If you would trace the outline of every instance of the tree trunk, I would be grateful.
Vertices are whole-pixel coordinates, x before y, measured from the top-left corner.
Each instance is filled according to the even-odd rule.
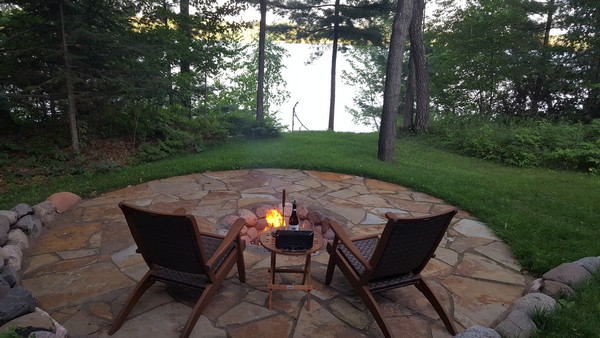
[[[168,61],[165,68],[165,72],[167,75],[169,87],[167,92],[169,105],[173,105],[175,101],[175,94],[173,88],[173,79],[171,65]],[[163,13],[167,13],[169,10],[169,5],[166,0],[162,2],[162,7]],[[164,15],[163,20],[162,24],[166,27],[168,27],[169,23],[168,15]]]
[[[184,107],[191,107],[191,94],[190,77],[186,75],[191,73],[191,65],[187,53],[187,48],[186,51],[182,54],[180,62],[180,71],[184,76],[183,83],[185,83],[185,87],[181,92],[181,102]],[[190,20],[190,0],[180,0],[180,28],[186,40],[184,44],[186,46],[191,43],[192,38],[191,34],[191,30],[189,22]]]
[[[61,22],[62,48],[65,67],[66,87],[67,93],[68,111],[71,140],[71,147],[74,153],[80,153],[80,146],[78,136],[76,102],[74,92],[74,88],[71,75],[71,63],[67,43],[65,26],[63,0],[59,2],[59,7]]]
[[[550,61],[548,57],[548,50],[549,44],[550,34],[553,24],[553,15],[556,9],[555,6],[555,0],[549,0],[548,5],[547,18],[546,23],[543,43],[542,50],[542,59],[544,63],[542,70],[543,74],[543,78],[542,83],[539,89],[543,94],[546,104],[547,112],[547,116],[552,115],[554,110],[553,105],[552,98],[550,94],[549,85],[549,77],[547,74],[547,67],[549,67]]]
[[[395,144],[401,84],[403,58],[405,49],[405,44],[412,16],[413,0],[399,0],[397,5],[393,24],[389,50],[387,64],[380,132],[378,146],[378,159],[384,161],[394,161],[395,153]]]
[[[264,121],[264,90],[265,68],[265,56],[266,34],[266,17],[267,5],[266,0],[260,0],[260,11],[261,19],[260,17],[259,36],[259,46],[257,84],[257,96],[256,119],[258,121]]]
[[[429,119],[429,100],[428,73],[423,34],[423,20],[425,5],[424,0],[415,0],[415,5],[413,9],[413,15],[409,30],[411,45],[410,55],[412,60],[414,55],[415,83],[416,107],[415,122],[414,129],[417,131],[427,131]]]
[[[329,121],[328,126],[328,130],[333,131],[334,129],[335,104],[336,96],[336,78],[337,56],[338,49],[339,31],[339,20],[340,4],[340,0],[336,0],[335,4],[334,25],[333,37],[332,56],[331,73],[330,100]]]
[[[404,112],[403,117],[403,129],[409,131],[414,129],[414,122],[413,118],[414,110],[414,98],[416,90],[415,71],[415,62],[412,50],[411,50],[409,59],[408,78],[406,89],[405,98]]]

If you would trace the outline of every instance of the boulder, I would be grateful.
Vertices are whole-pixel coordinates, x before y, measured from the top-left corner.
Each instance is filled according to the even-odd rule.
[[[10,229],[11,225],[11,224],[8,218],[4,215],[0,215],[0,246],[4,245],[8,239],[8,233]]]
[[[60,192],[53,194],[46,199],[53,204],[54,208],[57,213],[63,213],[69,210],[75,206],[81,199],[79,196],[70,192]]]
[[[27,234],[29,234],[40,230],[36,230],[42,228],[42,224],[40,219],[36,216],[32,214],[30,215],[26,215],[18,219],[14,227],[22,230]]]
[[[243,218],[246,222],[247,226],[252,227],[256,226],[258,218],[257,217],[254,213],[249,210],[245,209],[239,209],[238,212],[239,217]]]
[[[23,315],[34,312],[36,306],[36,302],[31,292],[23,287],[19,286],[15,286],[9,290],[7,294],[0,300],[0,323],[5,323]]]
[[[16,271],[11,267],[7,265],[6,265],[1,268],[0,269],[0,278],[1,278],[8,283],[8,285],[12,288],[19,284],[20,284],[20,278]]]
[[[593,274],[600,270],[600,256],[598,257],[586,257],[578,260],[574,262],[574,263],[579,265],[586,269],[586,270],[592,274]]]
[[[29,239],[25,233],[20,229],[15,228],[15,229],[10,230],[8,234],[8,241],[5,243],[8,245],[13,245],[17,246],[22,250],[29,248]]]
[[[45,227],[49,226],[51,222],[55,219],[56,215],[56,211],[55,211],[53,203],[47,200],[45,201],[33,206],[34,213],[40,220],[43,226]]]
[[[545,294],[541,293],[529,293],[516,301],[512,307],[512,311],[517,310],[521,311],[530,316],[534,315],[533,314],[542,312],[547,313],[554,311],[556,308],[557,304],[556,300],[549,296]]]
[[[225,216],[220,222],[220,225],[225,229],[229,229],[235,222],[235,221],[240,218],[236,215],[227,215],[229,216]]]
[[[256,226],[255,225],[256,230],[261,231],[269,226],[269,225],[266,219],[264,218],[260,218],[262,219],[258,219]]]
[[[306,219],[316,226],[321,225],[322,225],[324,219],[328,218],[323,214],[317,211],[311,211],[307,213]]]
[[[64,338],[68,336],[66,329],[52,318],[48,313],[37,307],[34,312],[16,318],[0,327],[0,333],[11,327],[22,328],[17,330],[18,333],[29,333],[29,337],[33,337],[34,333],[36,338],[41,338],[45,337],[52,338]]]
[[[25,203],[20,203],[18,204],[10,210],[14,212],[15,212],[17,220],[22,217],[26,215],[33,214],[34,211],[30,205]]]
[[[533,280],[527,290],[525,290],[524,294],[542,292],[542,291],[544,287],[544,279],[542,278],[538,278],[534,280]]]
[[[8,292],[11,288],[10,284],[5,280],[1,277],[0,278],[0,299],[2,299]],[[1,329],[0,332],[2,332]]]
[[[573,263],[564,263],[549,271],[541,277],[545,279],[565,284],[573,288],[574,287],[579,284],[590,278],[591,276],[590,272],[580,265]]]
[[[0,215],[7,217],[11,225],[16,223],[17,219],[17,215],[16,212],[12,211],[4,210],[0,210]]]
[[[564,298],[570,298],[575,296],[575,292],[572,288],[565,284],[549,280],[545,280],[541,292],[555,299]]]
[[[501,338],[500,334],[494,330],[490,328],[481,326],[473,326],[461,333],[457,334],[454,338]]]
[[[537,328],[535,324],[531,318],[525,313],[519,310],[515,310],[510,313],[505,319],[494,328],[502,337],[521,338],[526,338],[530,337]]]
[[[300,206],[297,206],[297,214],[300,219],[306,219],[309,211],[306,206],[302,205],[298,205]]]
[[[3,247],[4,254],[7,258],[7,266],[9,266],[15,270],[15,271],[19,271],[21,270],[23,254],[21,249],[17,246],[13,245],[7,245]]]
[[[269,205],[262,205],[256,208],[256,214],[257,218],[262,219],[260,218],[265,218],[268,212],[273,209],[273,207]]]

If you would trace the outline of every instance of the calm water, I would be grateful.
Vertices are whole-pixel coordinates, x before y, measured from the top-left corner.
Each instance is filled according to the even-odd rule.
[[[274,109],[279,111],[276,115],[280,122],[291,130],[291,124],[294,105],[298,102],[296,113],[301,122],[310,130],[327,130],[329,115],[330,82],[331,62],[331,50],[327,51],[323,56],[309,65],[304,64],[308,61],[312,50],[311,45],[305,44],[284,44],[290,56],[284,62],[285,67],[282,71],[283,78],[287,81],[287,89],[290,93],[289,101]],[[352,120],[352,116],[346,111],[346,106],[353,106],[352,98],[355,94],[355,89],[351,86],[344,83],[341,78],[342,70],[350,69],[345,57],[342,53],[338,53],[337,69],[336,104],[335,111],[334,130],[338,132],[373,132],[373,128],[355,124]],[[294,123],[294,130],[298,130],[300,126],[297,119]]]

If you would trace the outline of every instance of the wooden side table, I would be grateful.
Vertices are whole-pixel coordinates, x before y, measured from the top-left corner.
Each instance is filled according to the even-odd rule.
[[[299,290],[307,292],[307,310],[310,310],[310,292],[313,288],[311,278],[311,255],[323,247],[323,236],[315,231],[313,239],[313,246],[308,250],[299,252],[289,251],[283,251],[275,246],[275,237],[271,236],[271,231],[265,231],[260,236],[260,243],[271,252],[270,280],[268,284],[269,296],[269,309],[272,309],[272,294],[273,290]],[[276,268],[276,258],[277,254],[293,256],[305,256],[305,263],[303,269],[282,268]],[[275,284],[275,273],[301,273],[303,276],[301,285],[291,284]]]

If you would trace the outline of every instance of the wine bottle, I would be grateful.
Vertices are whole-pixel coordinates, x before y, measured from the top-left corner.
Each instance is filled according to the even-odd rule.
[[[288,226],[290,230],[299,230],[299,219],[297,215],[296,208],[296,201],[294,200],[292,204],[292,212],[290,217],[288,221]]]

